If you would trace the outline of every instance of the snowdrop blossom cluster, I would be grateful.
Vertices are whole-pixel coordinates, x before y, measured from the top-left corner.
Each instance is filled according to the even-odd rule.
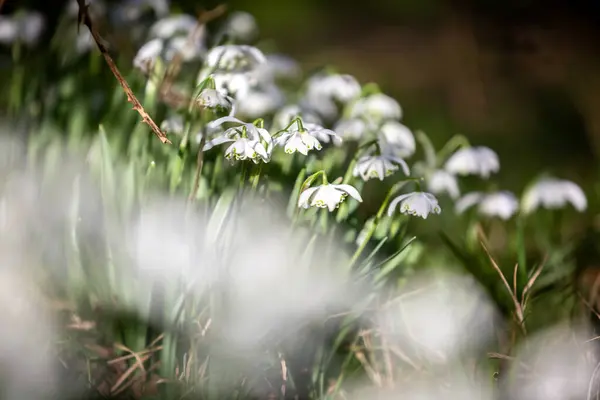
[[[404,114],[399,102],[385,93],[374,83],[363,84],[353,76],[324,69],[298,81],[302,73],[295,61],[285,54],[264,52],[255,42],[258,37],[258,27],[251,14],[234,12],[214,37],[190,15],[165,16],[149,29],[149,41],[140,48],[134,64],[143,71],[148,61],[162,56],[164,62],[170,60],[174,51],[181,51],[184,62],[196,62],[200,71],[197,77],[199,91],[195,100],[200,108],[212,111],[214,118],[196,137],[205,140],[203,151],[209,151],[217,145],[228,143],[223,155],[230,161],[251,161],[256,164],[269,164],[282,153],[295,158],[288,162],[310,167],[315,159],[326,158],[331,150],[354,142],[359,146],[340,187],[327,183],[315,188],[307,181],[298,197],[298,206],[302,208],[315,207],[335,211],[348,195],[355,201],[362,202],[359,190],[368,181],[404,180],[416,184],[415,191],[397,195],[388,206],[388,214],[400,213],[425,218],[430,214],[440,214],[441,208],[437,196],[443,196],[455,202],[454,209],[459,215],[475,207],[482,216],[508,220],[520,210],[520,203],[510,191],[485,189],[461,195],[461,179],[467,176],[479,177],[484,183],[500,171],[499,157],[495,151],[482,145],[472,146],[465,140],[450,141],[437,153],[424,133],[419,131],[418,138],[402,120]],[[555,182],[545,180],[531,187],[521,202],[525,213],[540,207],[559,208],[570,202],[581,212],[585,209],[585,195],[575,183],[563,181]],[[181,117],[162,122],[164,129],[178,135],[183,131]],[[419,152],[419,142],[426,159],[409,165],[409,159]]]

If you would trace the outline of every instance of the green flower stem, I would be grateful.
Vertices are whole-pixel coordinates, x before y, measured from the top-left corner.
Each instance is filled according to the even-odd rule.
[[[252,175],[251,179],[252,183],[252,191],[256,193],[258,186],[260,180],[260,176],[262,171],[262,163],[259,163],[258,166],[254,166]]]
[[[352,268],[354,267],[357,261],[365,249],[368,243],[375,232],[377,227],[387,208],[391,199],[394,195],[407,181],[404,181],[391,187],[377,213],[372,225],[367,234],[360,245],[355,252],[350,261],[349,267]]]
[[[466,137],[462,135],[455,135],[450,139],[438,153],[436,159],[439,160],[443,160],[447,157],[454,151],[459,148],[464,147],[469,147],[470,143]]]
[[[347,169],[343,179],[341,183],[347,184],[352,177],[354,169],[358,160],[362,155],[361,150],[369,147],[375,144],[379,149],[378,141],[375,139],[364,143],[357,148],[356,154],[352,159]]]
[[[437,158],[434,147],[431,141],[427,135],[422,131],[420,130],[416,132],[416,139],[420,142],[422,147],[424,151],[425,160],[429,168],[434,169],[437,167]]]

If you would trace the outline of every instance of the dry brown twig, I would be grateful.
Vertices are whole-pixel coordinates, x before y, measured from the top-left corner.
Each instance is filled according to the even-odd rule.
[[[172,144],[171,142],[145,110],[118,69],[111,57],[104,43],[104,39],[99,35],[94,26],[88,10],[89,5],[85,4],[85,0],[77,0],[79,8],[78,21],[78,27],[83,23],[89,30],[93,38],[111,71],[123,89],[128,99],[133,105],[133,109],[139,113],[143,122],[147,124],[162,143],[167,144]]]

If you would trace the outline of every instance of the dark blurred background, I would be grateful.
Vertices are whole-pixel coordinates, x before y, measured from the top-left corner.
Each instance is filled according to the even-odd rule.
[[[353,74],[362,82],[375,81],[388,93],[398,99],[404,108],[404,122],[411,128],[425,130],[438,145],[456,133],[462,133],[478,144],[486,144],[498,150],[504,167],[498,183],[510,189],[520,190],[535,174],[546,170],[588,185],[596,182],[596,158],[600,153],[600,3],[595,0],[488,0],[373,0],[366,2],[352,2],[340,0],[234,0],[225,2],[231,10],[249,11],[255,16],[261,29],[261,37],[271,39],[278,50],[293,56],[307,69],[329,63],[340,71]],[[63,8],[64,1],[6,0],[3,13],[20,6],[43,11],[52,21]],[[194,14],[222,3],[215,0],[180,0],[171,2],[175,9]]]

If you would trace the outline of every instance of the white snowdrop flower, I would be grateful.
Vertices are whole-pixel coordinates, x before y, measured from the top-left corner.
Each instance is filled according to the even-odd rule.
[[[357,80],[353,76],[346,74],[317,74],[308,79],[307,86],[307,94],[330,99],[343,103],[346,103],[358,97],[361,92],[361,87]]]
[[[436,198],[433,194],[425,192],[414,192],[402,195],[395,198],[390,204],[387,215],[392,216],[399,203],[401,213],[415,216],[419,216],[426,220],[429,214],[441,214],[441,209]]]
[[[225,95],[218,90],[209,88],[205,88],[197,97],[196,102],[202,107],[209,109],[221,111],[224,110],[230,110],[233,105],[233,101],[230,97]]]
[[[10,17],[0,15],[0,43],[7,45],[11,44],[16,41],[19,35],[19,26],[18,22],[14,19]]]
[[[186,62],[200,59],[205,52],[205,48],[200,40],[189,40],[189,38],[185,36],[177,36],[167,40],[165,47],[165,55],[164,57],[166,61],[170,61],[174,59],[177,54],[181,54],[182,60]]]
[[[582,212],[587,208],[587,198],[580,186],[571,181],[547,177],[539,180],[527,190],[523,196],[521,204],[524,213],[530,213],[541,207],[548,209],[557,209],[564,208],[569,202],[577,211]]]
[[[382,93],[376,93],[359,99],[351,105],[349,115],[353,118],[366,118],[377,122],[381,122],[389,120],[400,120],[402,117],[402,110],[398,102],[391,97]]]
[[[232,97],[242,96],[249,92],[260,83],[251,74],[245,73],[218,73],[213,75],[216,89]]]
[[[244,160],[249,159],[256,163],[260,161],[269,162],[269,154],[265,146],[259,141],[246,138],[240,138],[233,143],[225,152],[225,158],[232,160]]]
[[[275,85],[271,84],[263,87],[253,88],[237,97],[237,109],[238,113],[247,117],[255,119],[261,117],[271,114],[285,103],[285,97],[282,91]]]
[[[287,79],[291,80],[300,78],[302,72],[298,62],[291,57],[283,54],[268,54],[266,57],[267,61],[263,68],[264,68],[267,73],[275,79]]]
[[[75,46],[77,50],[78,54],[83,54],[89,52],[95,45],[93,38],[89,30],[85,29],[81,29],[77,35],[76,40]]]
[[[410,171],[406,162],[402,159],[386,153],[379,155],[367,155],[362,157],[358,160],[353,172],[354,177],[360,176],[365,181],[369,180],[373,178],[377,178],[382,181],[386,177],[391,175],[401,168],[406,176],[410,176]]]
[[[169,133],[173,133],[178,135],[182,135],[184,131],[184,118],[180,115],[174,115],[164,120],[161,124],[160,129]]]
[[[517,212],[519,205],[518,201],[514,194],[508,191],[501,191],[488,194],[479,202],[479,212],[484,215],[492,217],[496,216],[506,220],[513,216]]]
[[[227,72],[247,72],[256,68],[260,65],[266,62],[266,58],[262,52],[255,47],[247,45],[224,45],[218,46],[211,49],[206,56],[205,64],[207,68]]]
[[[284,145],[284,151],[288,154],[292,154],[296,151],[304,155],[307,155],[309,151],[314,149],[321,150],[322,146],[318,140],[314,137],[304,131],[296,131],[284,134],[276,140],[276,145]]]
[[[263,143],[268,155],[270,155],[273,147],[273,139],[266,129],[258,127],[252,123],[247,123],[231,116],[226,116],[213,121],[207,125],[207,130],[213,130],[221,126],[226,123],[232,123],[236,125],[225,130],[222,135],[206,143],[203,149],[204,151],[208,150],[217,145],[238,140],[247,137],[252,142],[259,142]]]
[[[162,53],[164,48],[164,42],[160,39],[152,39],[143,45],[138,51],[135,56],[133,61],[133,65],[137,68],[145,72],[149,72],[153,67],[155,60],[160,57]]]
[[[517,198],[510,191],[499,191],[495,192],[489,193],[474,192],[467,194],[457,201],[455,205],[455,210],[459,214],[476,205],[478,205],[478,212],[483,215],[490,217],[498,217],[504,220],[508,220],[517,212],[519,205]]]
[[[13,43],[19,41],[28,45],[34,45],[40,37],[45,27],[45,21],[43,15],[37,12],[26,12],[24,13],[19,13],[13,16],[0,16],[0,43],[8,45]]]
[[[363,138],[369,130],[369,125],[364,120],[357,118],[353,118],[349,119],[342,119],[338,121],[334,127],[334,131],[340,135],[344,140],[352,140],[357,141]]]
[[[303,109],[299,105],[295,104],[291,104],[280,108],[273,118],[272,129],[276,131],[286,128],[295,118],[299,117],[304,121],[308,123],[321,124],[322,122],[320,118],[315,114],[310,111]]]
[[[442,169],[438,169],[431,173],[427,180],[427,185],[428,189],[431,193],[436,194],[447,193],[452,199],[456,199],[460,196],[460,192],[457,178],[450,173]]]
[[[483,178],[487,179],[491,174],[499,171],[500,165],[498,155],[491,149],[487,147],[480,146],[476,147],[470,147],[459,150],[452,155],[447,161],[445,165],[445,168],[448,172],[459,175],[477,175]]]
[[[355,78],[349,75],[331,74],[333,75],[322,74],[318,74],[309,78],[306,85],[306,91],[301,101],[301,105],[317,113],[324,119],[328,121],[334,120],[338,116],[339,112],[338,103],[345,104],[359,96],[361,90],[360,85]]]
[[[391,120],[384,123],[380,128],[379,133],[380,131],[381,144],[382,148],[388,149],[402,158],[406,158],[412,156],[416,150],[416,142],[413,133],[404,125],[399,122]]]
[[[249,43],[253,42],[258,36],[259,32],[258,25],[254,17],[249,12],[238,11],[231,14],[225,26],[225,31],[230,37],[232,39],[238,42]]]
[[[332,75],[328,75],[322,78],[319,82],[315,83],[319,87],[319,91],[326,94],[335,100],[342,103],[346,103],[358,97],[361,92],[361,87],[357,80],[353,76],[346,74],[334,74]]]
[[[150,37],[154,38],[169,39],[179,35],[187,36],[196,29],[197,22],[196,18],[186,14],[179,15],[169,16],[161,19],[154,23],[150,29]]]
[[[304,123],[304,127],[308,133],[316,138],[323,143],[329,143],[331,142],[337,145],[341,144],[342,139],[337,133],[332,130],[325,128],[319,124],[306,122]]]
[[[29,45],[33,45],[37,42],[45,28],[45,20],[42,14],[35,12],[27,12],[18,19],[19,23],[19,34],[20,40]]]
[[[307,155],[308,151],[315,149],[320,151],[322,148],[321,142],[329,142],[331,136],[335,141],[336,137],[340,140],[336,133],[319,125],[307,123],[303,124],[297,122],[297,123],[291,126],[288,131],[284,133],[276,139],[275,143],[280,146],[283,146],[286,153],[291,154],[297,151],[304,155]]]
[[[317,114],[322,120],[327,121],[333,121],[338,117],[339,111],[338,107],[332,99],[328,97],[320,95],[316,93],[306,93],[300,101],[300,105],[304,108],[309,110]]]
[[[328,208],[330,212],[334,211],[345,200],[348,195],[362,203],[362,199],[358,191],[352,186],[345,184],[325,184],[320,186],[308,188],[301,193],[299,197],[298,206],[306,209],[310,207]]]

